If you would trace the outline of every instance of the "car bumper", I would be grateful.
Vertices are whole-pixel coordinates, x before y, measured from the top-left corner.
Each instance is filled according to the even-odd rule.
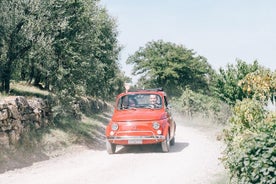
[[[107,137],[107,140],[112,143],[115,144],[127,145],[140,144],[155,144],[161,142],[163,142],[165,140],[165,136],[161,135],[154,135],[150,136],[111,136]]]

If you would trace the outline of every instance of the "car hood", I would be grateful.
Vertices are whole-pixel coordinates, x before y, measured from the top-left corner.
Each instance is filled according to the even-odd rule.
[[[158,120],[163,119],[166,117],[166,113],[164,111],[160,110],[153,110],[149,109],[143,110],[138,110],[132,109],[130,110],[126,110],[118,111],[114,112],[112,119],[112,121],[117,121],[115,122],[124,121],[139,121],[154,120]]]

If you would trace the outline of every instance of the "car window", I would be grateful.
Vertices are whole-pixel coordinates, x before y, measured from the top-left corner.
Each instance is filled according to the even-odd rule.
[[[146,94],[140,93],[142,94],[135,94],[127,95],[123,96],[118,100],[117,109],[121,109],[138,108],[161,108],[163,104],[162,103],[162,99],[160,95],[156,94]],[[155,106],[151,106],[153,102],[155,102],[154,105]],[[154,97],[154,101],[153,99]]]

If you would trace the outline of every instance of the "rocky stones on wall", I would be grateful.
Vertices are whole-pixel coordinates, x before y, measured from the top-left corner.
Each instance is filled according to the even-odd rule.
[[[49,122],[51,122],[52,116],[50,105],[45,100],[38,98],[26,98],[22,96],[11,96],[0,99],[0,148],[7,148],[18,143],[23,132],[26,132],[33,128],[34,129],[42,128],[43,127],[48,126]]]

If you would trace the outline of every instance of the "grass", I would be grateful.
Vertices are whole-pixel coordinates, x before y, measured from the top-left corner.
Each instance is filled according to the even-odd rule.
[[[56,125],[56,130],[62,131],[69,135],[70,139],[71,140],[67,140],[72,144],[81,144],[94,149],[104,149],[105,144],[104,143],[104,135],[106,119],[102,118],[100,114],[95,114],[94,116],[88,117],[83,115],[81,121],[74,120],[70,119],[63,119],[58,123]]]
[[[9,92],[13,95],[26,96],[32,96],[43,98],[47,97],[49,94],[50,93],[46,90],[42,90],[36,87],[32,86],[32,85],[25,82],[11,82],[11,92]]]
[[[42,139],[44,143],[47,143],[45,147],[54,147],[58,148],[62,147],[61,145],[65,146],[69,146],[71,144],[79,143],[84,144],[90,147],[95,147],[95,143],[100,150],[101,146],[101,140],[103,139],[104,129],[104,125],[109,121],[110,115],[107,113],[100,114],[94,114],[89,116],[89,117],[82,114],[82,120],[74,120],[67,118],[62,119],[54,123],[54,126],[50,127],[50,131],[39,134],[45,137],[37,137],[36,141],[40,142]],[[31,85],[25,82],[17,82],[11,81],[11,95],[34,96],[44,98],[48,96],[49,92],[38,88]],[[21,146],[26,147],[29,145],[33,144],[26,136],[24,142],[27,144]],[[4,94],[0,94],[2,98],[8,96]],[[48,138],[53,140],[45,140]],[[55,139],[56,143],[53,143]],[[51,142],[53,145],[49,145]],[[35,137],[39,135],[35,135]]]
[[[101,150],[105,149],[105,126],[108,122],[110,117],[110,112],[103,112],[105,113],[87,115],[81,114],[81,120],[74,120],[67,118],[60,119],[58,122],[51,123],[49,127],[45,127],[41,129],[32,129],[24,134],[21,138],[19,143],[6,150],[0,148],[0,173],[11,169],[24,167],[30,165],[34,162],[41,160],[50,159],[48,158],[60,155],[65,153],[73,147],[79,145],[89,149]],[[31,97],[37,97],[44,98],[48,96],[49,92],[40,89],[23,82],[18,83],[12,82],[11,85],[11,95],[19,95]],[[0,94],[0,98],[8,97],[8,94]]]

